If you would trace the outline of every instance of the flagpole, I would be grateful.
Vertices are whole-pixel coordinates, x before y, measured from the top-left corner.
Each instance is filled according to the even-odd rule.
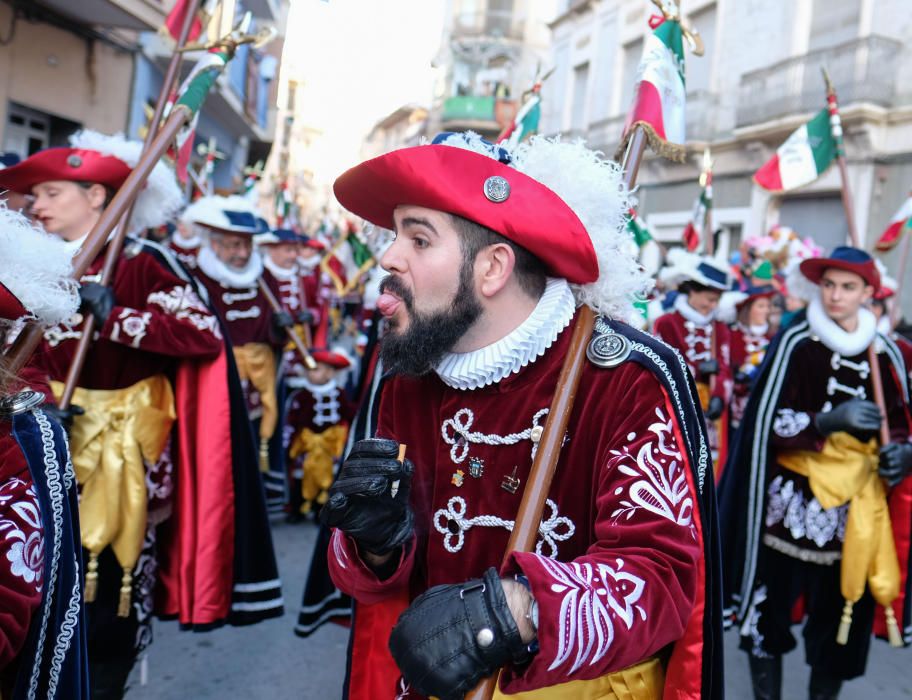
[[[899,322],[901,310],[903,285],[905,281],[910,248],[912,244],[912,225],[909,224],[911,220],[907,220],[900,230],[900,235],[903,239],[901,245],[900,255],[897,272],[897,280],[898,280],[894,303],[890,311],[890,328],[894,331]]]
[[[825,68],[821,68],[826,85],[827,107],[829,112],[831,132],[836,146],[836,158],[841,180],[841,196],[845,215],[847,220],[850,243],[854,247],[859,247],[859,241],[852,197],[851,195],[846,163],[842,128],[835,89]]]

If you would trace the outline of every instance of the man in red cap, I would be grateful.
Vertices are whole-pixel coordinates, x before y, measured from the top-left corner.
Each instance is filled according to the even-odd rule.
[[[94,315],[98,336],[91,346],[69,409],[56,413],[69,430],[73,465],[81,488],[80,517],[86,564],[85,577],[92,698],[120,698],[137,654],[150,643],[154,588],[161,584],[160,609],[190,626],[219,624],[231,615],[240,550],[235,539],[235,519],[248,495],[232,485],[241,464],[232,458],[232,438],[226,410],[210,419],[204,402],[217,401],[224,410],[230,390],[219,321],[201,300],[191,282],[180,277],[159,248],[131,238],[117,261],[111,287],[98,284],[105,253],[91,263],[80,284],[81,312],[48,328],[28,371],[59,397],[80,339],[83,314]],[[91,132],[82,132],[71,139],[72,147],[42,150],[16,166],[0,171],[0,186],[32,194],[35,219],[65,242],[71,254],[79,248],[141,155],[142,144]],[[161,225],[180,207],[181,195],[172,171],[158,163],[137,198],[129,225],[134,232]],[[220,441],[219,450],[197,450],[198,416],[202,411],[211,422],[205,429]],[[281,612],[276,585],[264,587],[260,611]],[[200,503],[192,501],[210,494],[213,480],[219,484],[219,503],[205,502],[206,523],[196,524]],[[194,559],[195,581],[187,582],[185,557]],[[174,484],[193,482],[195,493],[175,492]],[[257,543],[258,551],[272,552],[268,538]],[[166,533],[168,546],[158,549],[157,537]],[[275,564],[263,579],[276,582]],[[208,540],[206,554],[201,555],[196,543]]]
[[[892,341],[877,333],[875,317],[865,306],[881,284],[873,259],[863,250],[840,246],[828,257],[804,260],[800,272],[820,289],[806,309],[770,344],[720,486],[726,598],[741,629],[742,648],[748,653],[755,698],[780,698],[782,656],[797,645],[791,630],[796,601],[803,600],[806,661],[811,667],[810,698],[836,698],[843,681],[863,675],[872,631],[902,646],[901,629],[909,628],[910,602],[907,597],[912,491],[909,399],[902,356]],[[878,408],[868,350],[873,343],[877,352],[886,416]],[[890,440],[880,443],[881,421],[886,420]]]
[[[705,438],[684,366],[672,351],[618,319],[634,317],[632,301],[649,287],[623,223],[630,204],[617,167],[581,145],[537,138],[510,151],[470,134],[444,134],[432,144],[399,150],[355,166],[334,183],[341,205],[397,236],[380,261],[388,273],[377,305],[389,326],[381,350],[384,367],[394,373],[382,391],[377,438],[354,443],[321,513],[333,531],[329,557],[333,581],[356,599],[349,697],[461,698],[481,677],[499,673],[503,692],[600,696],[620,688],[654,699],[671,689],[681,698],[721,697],[712,500],[712,478]],[[568,345],[579,301],[601,312],[533,552],[514,552],[501,564]]]

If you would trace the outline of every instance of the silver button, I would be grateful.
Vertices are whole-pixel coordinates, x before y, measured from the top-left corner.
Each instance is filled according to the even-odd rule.
[[[476,634],[476,641],[481,648],[489,648],[493,643],[495,638],[494,633],[490,628],[483,628]]]
[[[510,195],[510,186],[508,181],[504,178],[500,176],[491,176],[485,180],[483,190],[486,198],[495,203],[500,203],[506,201]]]

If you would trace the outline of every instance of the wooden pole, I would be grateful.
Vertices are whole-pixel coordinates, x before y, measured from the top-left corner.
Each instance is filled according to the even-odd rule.
[[[586,349],[594,327],[595,313],[584,304],[579,312],[565,360],[561,370],[537,452],[524,489],[517,516],[503,559],[505,563],[513,551],[527,552],[534,550],[542,514],[559,457],[566,429],[575,399],[581,375],[586,363]],[[624,161],[624,182],[628,189],[633,188],[646,144],[646,138],[641,128],[637,127],[629,142]],[[497,678],[497,674],[483,680],[465,696],[465,700],[491,700],[496,688]]]
[[[316,369],[316,364],[313,358],[310,354],[304,342],[293,327],[289,327],[285,329],[288,337],[302,358],[307,369]],[[276,297],[263,278],[258,278],[258,285],[261,292],[274,312],[278,313],[284,310]]]
[[[857,248],[859,239],[854,215],[854,211],[843,148],[842,130],[835,90],[825,69],[822,69],[827,91],[827,101],[832,132],[837,148],[837,159],[841,181],[841,192],[845,215],[847,220],[850,240],[852,246]],[[877,353],[874,341],[868,348],[867,352],[871,373],[871,379],[874,391],[874,400],[882,415],[880,434],[882,445],[886,445],[889,441],[889,432],[882,380]]]

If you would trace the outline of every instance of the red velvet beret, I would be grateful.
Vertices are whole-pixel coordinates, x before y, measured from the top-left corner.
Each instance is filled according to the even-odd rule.
[[[334,183],[334,195],[345,208],[378,226],[394,229],[394,209],[401,205],[419,206],[460,216],[493,230],[526,249],[543,262],[549,274],[579,284],[593,283],[599,276],[597,257],[590,237],[577,215],[557,194],[536,180],[497,160],[464,148],[431,144],[397,150],[365,162],[343,173]]]
[[[17,297],[4,285],[0,282],[0,319],[9,320],[15,320],[26,315],[27,311]]]
[[[825,270],[834,268],[852,272],[860,276],[877,291],[881,285],[881,279],[874,260],[866,251],[847,246],[836,247],[829,257],[807,259],[800,263],[800,271],[807,279],[818,285]]]
[[[0,189],[6,189],[29,195],[33,186],[47,181],[60,180],[100,183],[117,191],[129,175],[132,168],[116,157],[104,155],[92,150],[61,147],[46,149],[35,154],[16,165],[0,171]]]
[[[351,364],[350,360],[343,354],[331,350],[321,349],[311,351],[311,355],[315,362],[326,364],[337,369],[343,369],[349,367]]]

